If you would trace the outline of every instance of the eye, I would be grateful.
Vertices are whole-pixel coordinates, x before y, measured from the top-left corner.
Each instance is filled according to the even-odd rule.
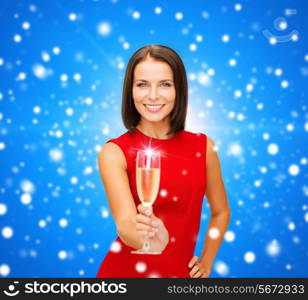
[[[172,85],[168,83],[162,83],[162,85],[164,85],[166,87],[170,87]]]
[[[166,83],[162,83],[162,86],[167,87],[173,86],[169,83],[165,82]],[[142,87],[146,85],[146,83],[139,83],[138,82],[137,87]]]

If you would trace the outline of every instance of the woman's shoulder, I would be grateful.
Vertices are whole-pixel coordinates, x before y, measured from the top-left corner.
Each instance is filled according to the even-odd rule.
[[[184,134],[187,136],[198,138],[203,137],[201,138],[206,138],[207,142],[210,144],[214,144],[214,142],[206,133],[202,132],[194,132],[186,130],[183,130]]]
[[[109,139],[104,145],[100,147],[100,149],[98,153],[98,157],[99,161],[105,160],[112,161],[121,165],[126,169],[127,168],[127,164],[124,152],[122,147],[119,143],[115,141],[117,139]]]
[[[183,130],[183,134],[188,137],[193,138],[204,138],[208,136],[205,133],[201,132],[194,132],[187,130]]]
[[[126,146],[129,140],[129,132],[125,132],[117,137],[109,139],[107,139],[105,143],[100,149],[99,154],[98,153],[99,158],[105,157],[111,160],[117,161],[121,163],[126,169],[127,167],[127,162],[125,156],[125,152]]]
[[[203,146],[206,150],[208,156],[211,152],[213,152],[217,151],[217,147],[215,143],[212,138],[209,137],[206,133],[202,132],[194,132],[186,130],[183,130],[184,135],[188,137],[189,138],[196,140],[201,139]]]

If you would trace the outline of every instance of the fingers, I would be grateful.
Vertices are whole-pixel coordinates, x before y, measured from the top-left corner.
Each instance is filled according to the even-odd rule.
[[[137,214],[136,217],[136,230],[143,236],[154,237],[154,236],[158,231],[158,222],[142,214]]]
[[[154,227],[158,227],[158,223],[157,221],[145,216],[141,214],[137,214],[136,217],[136,221],[140,223],[141,223]]]
[[[190,273],[189,272],[191,278],[207,278],[208,276],[204,270],[204,269],[199,262],[198,264],[196,264],[193,268]]]
[[[204,278],[208,278],[210,274],[210,272],[206,271],[204,271],[201,277]]]
[[[202,277],[202,273],[203,274],[200,270],[195,274],[194,274],[192,278],[198,278]]]
[[[189,274],[191,276],[189,277],[194,277],[195,274],[199,271],[198,262],[198,258],[197,256],[193,256],[188,265],[189,268],[193,268],[192,269]]]
[[[150,217],[152,214],[153,213],[152,206],[148,207],[145,206],[141,204],[140,203],[137,207],[138,212],[139,212],[144,215]]]
[[[192,269],[189,274],[190,274],[190,277],[194,278],[194,277],[197,273],[198,271],[199,273],[199,266],[197,265],[195,265]]]
[[[143,238],[147,236],[148,237],[152,238],[155,234],[154,232],[150,232],[142,230],[141,230],[137,232],[139,232],[139,233]]]
[[[163,224],[161,220],[155,216],[152,206],[148,207],[145,206],[141,204],[140,203],[137,207],[139,214],[144,215],[146,217],[150,218],[158,223],[158,225],[162,225]],[[154,226],[156,226],[155,224]]]
[[[152,226],[146,225],[142,223],[137,223],[136,225],[136,229],[139,231],[157,232],[158,230],[158,228]]]
[[[198,261],[198,257],[197,256],[193,256],[193,257],[190,261],[188,265],[189,268],[192,268]]]
[[[199,260],[197,256],[193,256],[193,257],[190,261],[188,265],[189,268],[192,268],[189,274],[191,278],[207,278],[209,275],[209,273],[205,271],[204,267],[199,261]]]
[[[191,277],[194,278],[208,278],[209,276],[209,272],[205,271],[204,268],[200,267],[200,269]]]

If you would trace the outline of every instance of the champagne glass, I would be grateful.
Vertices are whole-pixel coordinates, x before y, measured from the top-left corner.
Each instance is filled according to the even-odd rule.
[[[143,205],[150,208],[156,199],[158,193],[160,182],[160,153],[151,149],[146,149],[148,150],[137,151],[136,168],[136,178],[137,190],[139,198]],[[131,253],[138,254],[161,254],[161,252],[151,250],[149,237],[145,235],[142,249],[132,251]]]

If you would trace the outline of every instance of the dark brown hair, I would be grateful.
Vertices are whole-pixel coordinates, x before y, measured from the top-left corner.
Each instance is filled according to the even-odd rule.
[[[125,74],[122,95],[122,119],[125,126],[131,133],[139,123],[141,117],[138,111],[136,110],[132,96],[132,87],[134,74],[134,70],[137,64],[147,59],[148,56],[156,60],[167,63],[172,68],[176,92],[175,107],[170,114],[170,122],[171,128],[167,135],[175,134],[177,131],[185,129],[185,123],[187,111],[188,97],[188,87],[186,73],[184,65],[178,54],[172,49],[166,46],[158,45],[148,45],[150,46],[145,46],[139,49],[133,54],[128,63]]]

